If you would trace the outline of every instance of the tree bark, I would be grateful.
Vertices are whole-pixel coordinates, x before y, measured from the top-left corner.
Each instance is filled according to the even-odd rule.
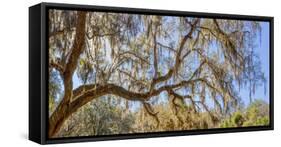
[[[150,91],[142,93],[138,93],[127,90],[120,86],[112,84],[96,85],[98,84],[83,85],[74,90],[73,89],[72,77],[74,72],[77,67],[78,60],[80,55],[84,50],[85,36],[85,26],[86,12],[78,12],[78,20],[76,28],[76,34],[71,52],[69,59],[65,66],[63,73],[64,91],[64,96],[62,100],[56,109],[52,114],[49,119],[48,134],[49,138],[54,137],[58,132],[64,123],[71,114],[75,112],[84,105],[94,99],[106,95],[111,94],[132,101],[139,101],[144,102],[151,98],[151,97],[159,95],[161,92],[166,91],[168,92],[175,88],[185,86],[195,82],[202,82],[202,79],[195,79],[197,80],[190,79],[186,81],[182,81],[176,84],[170,85],[165,85],[156,89],[152,88]],[[175,60],[175,67],[179,66],[180,55],[183,49],[183,47],[186,41],[191,35],[194,30],[193,26],[189,33],[185,36],[181,42],[177,56]],[[152,82],[155,86],[156,84],[167,80],[171,78],[175,69],[171,68],[166,75],[160,77],[156,76]],[[155,67],[157,69],[157,62]],[[199,21],[197,20],[194,25]],[[150,113],[157,114],[152,112]]]
[[[53,137],[59,130],[65,121],[71,114],[75,112],[84,105],[89,102],[96,98],[98,98],[102,96],[110,94],[121,97],[128,100],[133,101],[141,101],[143,102],[149,100],[151,97],[159,95],[161,92],[165,91],[169,91],[175,88],[185,86],[183,85],[188,85],[195,82],[202,82],[202,79],[197,79],[195,80],[183,81],[177,84],[163,86],[151,92],[139,93],[129,91],[122,87],[113,84],[99,85],[92,84],[88,85],[83,85],[74,90],[73,91],[73,99],[71,103],[67,103],[63,100],[49,119],[49,137]]]
[[[53,113],[49,119],[48,134],[49,137],[51,137],[58,132],[61,127],[63,123],[70,114],[68,111],[69,111],[69,106],[72,96],[72,91],[73,87],[72,78],[74,72],[77,66],[77,63],[80,55],[83,51],[84,50],[85,36],[85,28],[86,12],[80,11],[78,13],[78,17],[76,29],[76,35],[75,37],[73,46],[71,50],[71,54],[69,55],[69,59],[66,65],[62,75],[63,75],[64,89],[64,96],[61,102]]]

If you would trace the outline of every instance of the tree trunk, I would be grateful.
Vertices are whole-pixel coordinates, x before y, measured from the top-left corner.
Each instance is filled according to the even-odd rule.
[[[86,12],[82,11],[78,11],[78,17],[76,29],[76,35],[75,37],[73,46],[71,50],[71,54],[69,55],[69,59],[67,63],[63,72],[64,92],[64,96],[61,102],[52,115],[49,119],[49,125],[48,136],[51,137],[55,135],[59,130],[66,119],[70,114],[68,111],[69,111],[69,107],[72,97],[73,93],[72,92],[73,84],[72,80],[73,74],[77,66],[77,63],[80,55],[83,51],[84,50],[85,36],[85,28]]]

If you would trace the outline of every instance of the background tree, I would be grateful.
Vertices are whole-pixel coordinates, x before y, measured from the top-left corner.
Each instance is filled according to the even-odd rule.
[[[255,100],[255,101],[248,106],[248,107],[241,111],[239,111],[230,116],[231,117],[224,119],[220,125],[220,126],[225,128],[229,127],[233,127],[252,126],[259,126],[268,125],[270,121],[269,120],[269,106],[266,102],[259,100]]]
[[[259,60],[254,50],[256,38],[260,31],[259,22],[247,21],[180,17],[160,16],[94,12],[49,10],[49,74],[50,78],[49,95],[50,112],[49,123],[49,137],[55,137],[66,120],[80,108],[93,100],[106,96],[109,104],[112,97],[120,99],[119,104],[124,101],[129,109],[129,102],[139,102],[143,107],[144,112],[154,119],[155,130],[159,129],[160,120],[159,115],[163,108],[154,108],[160,100],[168,102],[173,110],[173,114],[178,120],[183,119],[181,110],[186,118],[188,108],[194,115],[202,112],[206,113],[210,120],[214,123],[222,117],[236,109],[241,99],[238,94],[239,88],[248,86],[250,98],[255,91],[256,87],[265,82],[265,78],[260,68]],[[80,81],[79,86],[74,88],[74,78],[76,74]],[[214,111],[207,101],[212,101],[215,105]],[[53,106],[52,98],[57,102],[57,107]],[[98,107],[107,107],[102,104]]]

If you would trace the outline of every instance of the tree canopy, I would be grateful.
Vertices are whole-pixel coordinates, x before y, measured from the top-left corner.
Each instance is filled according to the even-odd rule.
[[[222,117],[237,109],[241,100],[239,93],[240,88],[248,88],[251,99],[257,87],[267,81],[261,69],[259,57],[254,50],[256,45],[255,40],[260,34],[261,28],[258,22],[253,21],[221,19],[168,16],[94,12],[59,10],[49,10],[49,21],[48,25],[49,45],[49,137],[54,137],[62,128],[67,119],[85,105],[94,105],[95,111],[85,109],[92,119],[92,125],[96,127],[94,132],[100,131],[109,124],[99,124],[94,119],[97,115],[101,116],[107,112],[100,113],[106,108],[111,108],[111,101],[96,100],[103,97],[125,100],[127,108],[129,102],[138,102],[144,107],[135,109],[144,110],[154,121],[156,129],[164,115],[161,111],[168,111],[164,108],[152,104],[156,102],[166,101],[174,112],[170,114],[182,122],[183,114],[185,119],[191,113],[198,114],[206,120],[215,123]],[[107,115],[113,117],[108,119],[121,118],[122,109],[113,107],[114,112]],[[130,115],[138,116],[142,113],[130,113]],[[79,81],[75,80],[74,76],[77,76]],[[170,120],[165,120],[168,125]],[[74,88],[75,84],[79,86]],[[123,129],[118,127],[114,129]]]

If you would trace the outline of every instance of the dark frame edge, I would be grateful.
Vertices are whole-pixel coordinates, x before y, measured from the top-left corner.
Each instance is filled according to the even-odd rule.
[[[48,118],[48,102],[47,91],[48,87],[46,83],[48,83],[48,59],[47,45],[48,39],[46,39],[48,35],[47,29],[46,26],[48,18],[48,16],[46,12],[46,3],[42,2],[44,3],[41,3],[41,44],[41,127],[42,130],[41,135],[41,144],[46,144],[47,138],[48,129],[47,124],[48,126],[48,120],[47,121],[46,117]]]
[[[41,65],[40,59],[42,58],[40,57],[41,51],[41,20],[40,22],[41,16],[41,4],[38,4],[33,6],[29,7],[29,130],[28,139],[37,143],[42,144],[42,132],[43,132],[41,124],[42,120],[40,118],[42,117],[41,110],[41,104],[42,100],[40,95],[41,93],[41,88],[40,90],[41,84],[41,73],[40,69]]]
[[[270,57],[269,61],[270,65],[269,67],[270,67],[269,71],[270,69],[270,96],[269,94],[270,98],[270,125],[272,130],[274,130],[274,17],[270,17],[270,28],[269,32],[270,40],[269,59]]]
[[[50,8],[54,7],[58,9],[69,10],[94,11],[110,12],[123,13],[140,14],[161,15],[174,16],[187,15],[190,17],[214,18],[221,19],[251,20],[262,21],[268,21],[272,19],[274,17],[270,16],[251,15],[231,14],[221,13],[201,12],[177,10],[168,10],[158,9],[144,8],[124,7],[95,5],[77,4],[56,3],[46,2],[45,2],[40,3],[45,5],[45,7],[50,7]]]
[[[164,132],[145,133],[133,134],[128,134],[124,135],[120,134],[116,135],[100,136],[77,137],[69,138],[64,138],[52,139],[46,140],[46,144],[70,143],[88,142],[105,141],[110,141],[134,139],[148,139],[152,138],[169,137],[185,136],[196,135],[214,135],[219,134],[240,133],[254,132],[261,131],[270,131],[274,129],[270,126],[257,126],[259,127],[254,127],[234,128],[216,128],[204,130],[192,130],[184,131]]]

